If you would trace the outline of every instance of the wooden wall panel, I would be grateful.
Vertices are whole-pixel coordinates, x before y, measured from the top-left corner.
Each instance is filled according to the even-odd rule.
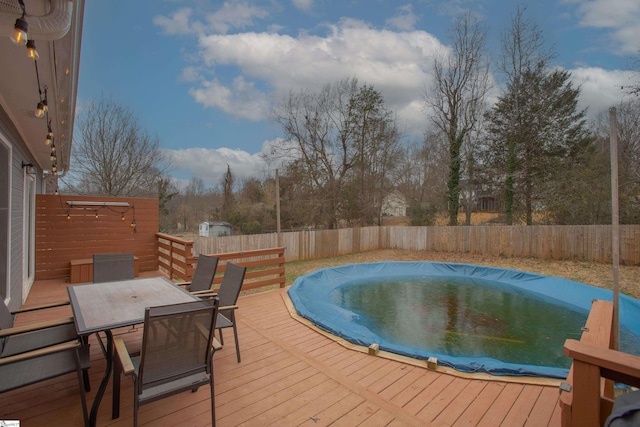
[[[36,195],[36,279],[40,280],[70,276],[70,260],[89,258],[95,253],[132,252],[140,259],[140,271],[158,270],[158,258],[156,234],[159,222],[158,199],[98,197],[89,196],[47,195]],[[131,208],[102,206],[94,207],[70,207],[66,201],[113,202],[128,202]],[[135,216],[135,228],[131,226]]]

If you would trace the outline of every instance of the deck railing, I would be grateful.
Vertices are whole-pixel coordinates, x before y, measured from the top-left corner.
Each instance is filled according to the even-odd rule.
[[[285,285],[285,259],[283,247],[270,248],[254,250],[206,254],[220,258],[216,276],[213,283],[217,286],[221,281],[228,262],[233,262],[248,268],[243,286],[243,291],[273,285],[279,285],[282,289]],[[162,233],[157,233],[159,261],[160,270],[170,278],[179,281],[190,281],[194,273],[197,261],[193,248],[194,241]]]
[[[226,263],[230,262],[247,267],[247,270],[243,284],[242,290],[249,290],[273,285],[277,285],[281,288],[285,288],[285,251],[283,247],[263,249],[249,251],[212,254],[207,255],[219,257],[218,273],[214,279],[214,287],[220,284],[226,267]]]
[[[163,233],[156,233],[158,245],[158,255],[159,269],[171,279],[177,279],[183,281],[190,281],[194,273],[197,260],[193,253],[193,241]]]
[[[611,301],[594,300],[580,340],[569,339],[564,344],[564,354],[574,359],[566,382],[561,385],[560,403],[562,423],[562,427],[596,427],[604,424],[614,405],[614,382],[628,385],[635,388],[640,387],[640,357],[617,351],[612,349],[613,313],[614,309]]]

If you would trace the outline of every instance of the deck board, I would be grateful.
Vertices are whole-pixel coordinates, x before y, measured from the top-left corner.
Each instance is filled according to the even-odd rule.
[[[374,356],[344,346],[291,317],[284,300],[284,292],[278,290],[241,296],[237,315],[242,363],[237,363],[231,330],[225,330],[225,346],[214,358],[217,426],[377,426],[472,425],[545,426],[560,426],[557,387],[463,378],[429,370],[421,366]],[[77,384],[74,374],[2,394],[0,398],[0,419],[19,419],[22,426],[82,426]],[[139,425],[210,426],[209,387],[203,387],[195,393],[183,393],[140,408]],[[133,418],[132,381],[125,376],[122,380],[121,417],[111,421],[112,385],[107,388],[98,416],[98,426],[130,426]],[[35,282],[27,305],[66,299],[66,284],[60,281]],[[91,404],[106,364],[95,337],[90,336],[92,367],[89,371],[93,390],[86,396]],[[69,306],[52,310],[46,315],[21,315],[17,323],[71,315]],[[138,348],[142,332],[138,331],[117,330],[131,348]]]

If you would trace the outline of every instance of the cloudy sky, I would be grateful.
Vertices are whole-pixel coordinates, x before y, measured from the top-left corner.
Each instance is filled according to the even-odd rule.
[[[468,10],[481,18],[488,29],[488,54],[497,59],[499,52],[499,40],[516,8],[515,0],[233,0],[223,1],[94,0],[86,1],[78,99],[79,110],[93,99],[105,96],[133,110],[146,131],[158,136],[172,163],[172,175],[183,182],[197,176],[209,187],[217,186],[228,165],[238,180],[275,174],[259,155],[284,134],[269,118],[270,111],[289,91],[310,90],[353,76],[381,91],[388,106],[396,112],[407,141],[420,141],[427,125],[423,102],[424,89],[429,83],[433,55],[448,48],[447,32],[455,18]],[[539,25],[549,46],[558,53],[553,65],[571,71],[574,82],[581,87],[581,106],[592,116],[621,101],[625,96],[622,88],[640,77],[631,71],[640,55],[640,0],[524,0],[528,16]]]

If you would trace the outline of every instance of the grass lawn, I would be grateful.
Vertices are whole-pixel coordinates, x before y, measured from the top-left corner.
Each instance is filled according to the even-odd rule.
[[[287,262],[285,266],[287,287],[299,276],[323,268],[352,263],[377,262],[384,261],[430,261],[473,264],[513,269],[563,278],[607,289],[612,289],[613,279],[612,266],[607,264],[583,261],[568,261],[548,260],[533,258],[514,258],[469,254],[388,249],[365,252],[337,257],[303,261]],[[619,273],[620,291],[632,297],[640,299],[640,266],[620,266]]]

